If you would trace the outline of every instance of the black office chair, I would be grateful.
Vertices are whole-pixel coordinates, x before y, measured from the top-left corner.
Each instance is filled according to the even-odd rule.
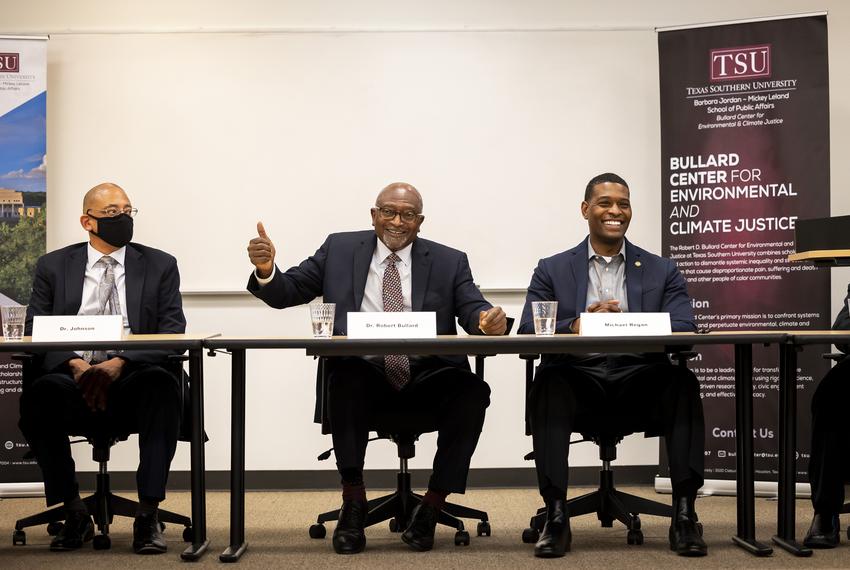
[[[570,518],[595,512],[603,527],[613,527],[613,520],[618,520],[628,528],[627,545],[641,545],[645,541],[641,528],[640,513],[671,518],[673,514],[672,506],[620,491],[615,488],[611,463],[616,457],[616,446],[625,436],[634,432],[624,430],[618,431],[607,431],[601,426],[590,428],[586,426],[579,431],[584,439],[571,442],[570,445],[592,440],[599,448],[599,455],[602,465],[599,488],[595,491],[567,501],[568,511]],[[530,524],[522,533],[522,542],[527,543],[536,543],[546,522],[547,510],[545,506],[538,509],[535,515],[531,517]],[[531,435],[530,416],[528,406],[528,401],[534,377],[534,364],[540,355],[522,354],[521,358],[526,361],[526,435]],[[687,360],[697,355],[692,352],[680,352],[672,355],[679,365],[685,366]],[[524,457],[530,461],[534,456],[532,451]]]
[[[837,353],[826,353],[822,355],[824,359],[831,360],[837,363],[838,362],[846,357],[847,355],[838,351]],[[843,506],[839,513],[840,514],[845,514],[850,513],[850,502],[846,502]],[[848,527],[847,532],[847,537],[850,541],[850,527]]]
[[[389,520],[389,531],[396,533],[403,532],[409,523],[413,510],[422,501],[422,496],[412,491],[408,460],[415,456],[415,443],[421,434],[437,430],[432,419],[425,414],[418,415],[387,413],[375,418],[372,428],[378,436],[369,440],[388,439],[396,444],[400,462],[396,489],[393,493],[367,501],[368,513],[365,526],[370,526]],[[438,517],[437,523],[457,529],[454,539],[455,545],[469,546],[471,538],[460,518],[478,519],[477,536],[490,536],[491,530],[487,512],[447,502]],[[324,368],[324,358],[319,358],[319,369],[320,389],[317,395],[320,406],[319,412],[324,434],[330,433],[327,411],[327,381]],[[316,539],[326,538],[325,522],[338,521],[339,509],[319,514],[316,523],[309,528],[309,537]],[[484,356],[476,356],[476,374],[483,378]],[[333,448],[318,456],[319,461],[328,459]]]
[[[89,442],[92,446],[92,459],[98,463],[98,472],[96,478],[96,488],[93,494],[82,499],[93,519],[99,533],[93,537],[93,549],[98,550],[111,549],[111,540],[109,536],[109,528],[114,516],[135,517],[139,502],[115,495],[111,492],[110,479],[107,466],[110,456],[110,448],[120,441],[127,439],[128,435],[111,433],[105,427],[92,433],[82,434],[86,438],[70,442],[74,443]],[[20,519],[16,523],[13,535],[13,545],[26,545],[26,537],[25,528],[46,524],[49,536],[55,536],[61,532],[66,515],[64,506],[59,506],[34,515]],[[193,538],[191,518],[159,508],[158,517],[164,531],[165,523],[179,524],[184,526],[182,537],[184,542],[191,542]],[[189,418],[189,379],[183,370],[182,363],[188,359],[184,356],[172,356],[169,363],[175,374],[182,379],[182,386],[183,418]],[[28,354],[17,354],[12,357],[22,362],[24,384],[34,376],[32,370],[34,357]],[[183,420],[181,426],[190,426],[190,422]],[[189,440],[182,433],[181,440]],[[33,458],[32,452],[28,452],[28,458]]]

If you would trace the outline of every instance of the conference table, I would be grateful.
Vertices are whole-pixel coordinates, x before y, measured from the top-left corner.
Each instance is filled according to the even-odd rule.
[[[417,355],[449,355],[490,356],[500,354],[530,354],[644,352],[675,352],[706,345],[733,345],[735,354],[737,483],[737,530],[732,539],[734,543],[757,556],[771,555],[773,548],[756,540],[753,447],[753,409],[752,348],[754,344],[775,345],[779,347],[778,361],[786,363],[785,374],[788,380],[793,372],[786,367],[794,356],[791,334],[779,331],[735,331],[737,332],[679,333],[663,336],[595,337],[571,335],[538,336],[530,335],[500,336],[439,336],[428,339],[354,339],[339,337],[321,339],[293,337],[220,337],[206,339],[203,344],[209,351],[224,350],[231,354],[231,407],[232,411],[230,505],[230,544],[219,557],[223,562],[237,562],[249,546],[245,538],[245,432],[246,354],[247,350],[278,349],[304,350],[307,355],[324,357],[398,354]],[[784,515],[788,499],[780,496],[780,507]],[[789,444],[795,444],[793,431],[785,434]],[[783,528],[779,534],[787,537],[789,530]],[[790,509],[793,513],[793,482]],[[793,542],[793,524],[790,531]]]
[[[129,335],[118,341],[33,342],[30,336],[19,342],[4,341],[0,336],[0,352],[35,354],[51,351],[109,350],[167,350],[181,352],[188,351],[190,383],[190,403],[193,416],[190,445],[191,465],[191,498],[192,542],[181,554],[181,558],[188,561],[198,560],[206,551],[209,545],[206,530],[205,476],[203,397],[203,341],[211,335],[187,334],[153,334],[149,335]]]

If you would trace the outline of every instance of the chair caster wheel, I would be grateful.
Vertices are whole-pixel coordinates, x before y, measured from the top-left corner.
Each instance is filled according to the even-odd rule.
[[[310,538],[315,539],[322,539],[326,537],[326,529],[324,525],[319,523],[320,524],[314,524],[309,527],[309,534]]]
[[[182,536],[184,542],[188,543],[192,543],[193,541],[193,528],[190,526],[188,526],[183,529]]]
[[[61,532],[64,527],[64,523],[59,521],[49,522],[47,526],[47,531],[48,535],[53,536],[57,536]]]
[[[107,550],[111,548],[111,538],[107,535],[96,535],[93,539],[93,546],[94,550]]]
[[[522,533],[522,542],[528,544],[532,544],[536,543],[539,539],[539,531],[534,528],[525,528]]]
[[[487,536],[487,537],[491,536],[491,527],[488,521],[482,521],[477,524],[477,536]]]
[[[644,542],[644,536],[641,530],[629,530],[627,534],[627,545],[642,545]]]
[[[600,520],[601,524],[602,527],[609,528],[613,527],[613,518],[609,517],[602,517],[598,520]]]
[[[402,526],[397,518],[390,518],[388,525],[390,532],[394,533],[398,533],[403,531]]]
[[[12,540],[13,546],[26,546],[26,535],[25,531],[21,530],[13,530]]]
[[[454,540],[456,546],[469,546],[470,542],[470,536],[468,532],[464,530],[460,530],[456,532]]]

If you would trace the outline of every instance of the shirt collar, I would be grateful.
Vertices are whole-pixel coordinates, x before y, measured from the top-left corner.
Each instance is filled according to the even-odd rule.
[[[88,258],[87,267],[88,271],[93,268],[94,264],[98,262],[105,254],[98,251],[88,242],[87,247]],[[107,255],[116,261],[119,265],[123,267],[125,258],[126,246],[125,246]]]
[[[604,259],[604,256],[597,254],[594,250],[588,238],[587,246],[588,254],[588,260],[592,260],[595,257],[599,257]],[[617,255],[613,256],[612,259],[618,255],[622,255],[623,262],[626,258],[625,253],[625,249],[626,240],[624,239],[621,246],[620,250]]]
[[[376,252],[379,264],[384,263],[386,258],[393,252],[378,238]],[[410,266],[411,258],[412,242],[399,251],[398,249],[395,253],[400,259],[405,266]]]

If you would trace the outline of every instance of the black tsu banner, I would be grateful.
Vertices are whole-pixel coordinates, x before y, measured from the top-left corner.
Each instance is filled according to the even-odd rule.
[[[714,331],[827,329],[831,326],[829,272],[812,266],[787,262],[788,253],[793,253],[795,220],[830,216],[827,16],[818,15],[659,31],[663,255],[675,261],[687,281],[698,325]],[[706,480],[736,479],[734,357],[731,347],[706,346],[691,366],[700,381],[706,420]],[[757,482],[778,480],[778,347],[753,348],[755,473]],[[798,356],[798,481],[806,482],[810,442],[810,400],[815,387],[831,365],[820,357],[827,347],[810,347]]]

